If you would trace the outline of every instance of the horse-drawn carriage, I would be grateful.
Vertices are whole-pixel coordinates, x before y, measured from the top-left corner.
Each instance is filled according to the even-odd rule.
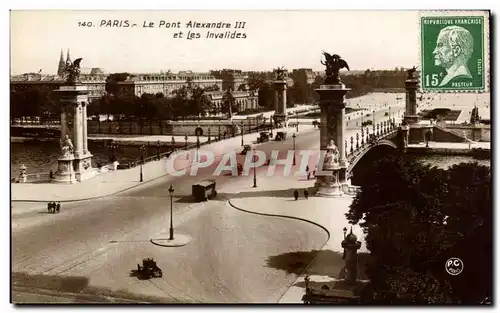
[[[158,278],[162,277],[162,271],[157,265],[155,261],[151,258],[146,258],[148,259],[143,259],[142,266],[139,264],[137,264],[138,270],[137,269],[138,277],[142,279]]]

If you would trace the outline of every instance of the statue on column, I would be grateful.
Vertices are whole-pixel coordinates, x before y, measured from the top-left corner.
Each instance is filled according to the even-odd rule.
[[[416,78],[415,75],[417,69],[414,65],[413,68],[407,70],[408,77],[406,78],[409,79],[414,79]]]
[[[278,67],[276,70],[276,80],[285,80],[285,72],[284,67]]]
[[[70,84],[79,81],[80,71],[80,63],[82,59],[83,58],[77,58],[73,63],[67,62],[67,63],[64,70],[64,78],[66,82]]]
[[[325,155],[324,164],[323,168],[325,169],[329,169],[334,168],[339,166],[339,155],[340,157],[339,151],[335,144],[333,140],[331,140],[327,147],[327,151]]]
[[[74,147],[71,140],[68,135],[65,135],[65,137],[63,141],[62,139],[61,146],[61,151],[64,157],[65,156],[69,156],[73,154],[74,152]]]
[[[325,84],[341,84],[339,73],[340,69],[347,68],[345,69],[350,70],[348,65],[346,61],[342,59],[339,55],[335,54],[331,55],[323,51],[323,54],[325,57],[326,62],[321,61],[321,64],[326,66],[326,72],[325,70],[326,75]]]

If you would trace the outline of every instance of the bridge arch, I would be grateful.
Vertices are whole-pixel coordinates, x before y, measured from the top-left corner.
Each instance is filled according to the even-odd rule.
[[[349,158],[349,165],[347,170],[348,176],[351,180],[351,184],[358,185],[369,165],[378,160],[388,155],[392,154],[396,154],[400,153],[400,151],[395,143],[390,140],[382,139],[371,145],[365,148],[351,158]]]

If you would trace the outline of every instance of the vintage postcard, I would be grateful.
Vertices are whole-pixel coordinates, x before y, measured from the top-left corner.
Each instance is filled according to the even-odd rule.
[[[12,11],[10,15],[10,79],[11,303],[87,303],[350,304],[444,304],[491,305],[493,300],[493,225],[491,171],[490,11],[421,11],[109,11]]]

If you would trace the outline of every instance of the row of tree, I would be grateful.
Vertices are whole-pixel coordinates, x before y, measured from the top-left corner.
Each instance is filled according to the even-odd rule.
[[[489,167],[470,163],[462,163],[446,170],[417,163],[399,156],[395,156],[382,159],[371,166],[361,183],[361,191],[354,200],[346,216],[353,225],[359,223],[366,234],[365,238],[371,261],[367,271],[375,295],[375,300],[385,304],[412,303],[424,304],[435,303],[449,303],[476,304],[488,297],[492,297],[493,260],[493,215],[491,181],[491,171]],[[452,276],[445,271],[446,260],[453,257],[460,257],[465,267],[460,275]]]

